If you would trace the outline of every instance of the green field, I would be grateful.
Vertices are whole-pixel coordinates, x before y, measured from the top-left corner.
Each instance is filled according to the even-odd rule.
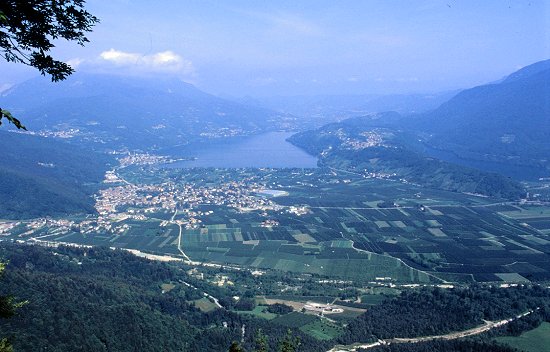
[[[195,306],[196,307],[203,312],[209,312],[214,310],[218,308],[217,307],[212,301],[205,297],[200,299],[192,301],[192,302]]]
[[[267,311],[267,306],[258,305],[251,311],[235,311],[236,313],[248,315],[253,315],[253,316],[269,320],[277,318],[278,316],[277,314],[271,313]]]
[[[496,338],[496,341],[510,346],[524,352],[548,352],[550,349],[550,323],[544,321],[540,326],[535,329],[526,332],[516,337],[508,337],[510,336]]]
[[[271,199],[278,208],[263,210],[216,204],[179,204],[186,209],[177,213],[175,220],[186,221],[190,210],[196,213],[197,224],[183,229],[180,249],[178,243],[179,227],[169,221],[174,212],[160,209],[144,212],[136,203],[127,209],[144,215],[147,220],[137,220],[123,214],[112,221],[114,226],[126,226],[123,233],[63,231],[54,228],[40,227],[30,231],[22,225],[14,228],[11,238],[19,240],[37,236],[44,240],[135,249],[151,253],[181,256],[180,250],[192,259],[198,261],[241,265],[251,268],[279,270],[289,272],[316,274],[335,279],[352,280],[358,283],[371,281],[405,283],[472,282],[524,282],[550,279],[550,207],[505,203],[496,199],[423,188],[414,185],[362,177],[348,174],[343,175],[325,170],[277,169],[199,169],[195,170],[142,168],[126,171],[132,180],[156,184],[171,182],[177,187],[209,188],[215,190],[222,182],[252,182],[273,185],[289,194]],[[399,206],[379,208],[382,202]],[[292,209],[300,206],[307,211],[298,213]],[[264,226],[266,220],[276,222],[271,226]],[[263,198],[250,196],[258,201],[266,202]]]
[[[343,328],[325,319],[317,319],[309,323],[301,327],[300,326],[300,330],[318,339],[323,340],[329,340],[339,336],[344,330]]]

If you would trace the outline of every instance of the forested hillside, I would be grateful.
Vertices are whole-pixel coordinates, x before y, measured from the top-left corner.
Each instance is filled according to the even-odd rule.
[[[246,328],[243,345],[251,347],[260,328],[267,336],[271,349],[275,350],[287,333],[287,328],[219,309],[208,313],[202,312],[189,302],[203,297],[203,288],[221,298],[225,291],[191,278],[180,268],[136,257],[126,252],[100,248],[92,249],[81,249],[67,248],[49,249],[33,246],[19,246],[3,243],[0,247],[0,259],[10,261],[5,273],[1,280],[0,295],[12,294],[17,301],[29,301],[11,318],[0,321],[0,336],[11,337],[15,351],[226,351],[233,341],[241,341],[243,324]],[[326,350],[327,345],[296,331],[307,351]],[[176,287],[169,292],[163,292],[160,286],[164,283],[173,283]],[[201,289],[195,289],[181,282],[185,281]]]
[[[528,311],[535,311],[546,319],[550,319],[550,290],[537,285],[505,288],[473,286],[468,288],[457,288],[448,290],[434,289],[425,289],[418,291],[405,291],[398,297],[372,308],[349,324],[346,332],[341,338],[342,342],[348,343],[399,337],[411,337],[439,335],[455,331],[459,331],[482,325],[484,320],[495,321],[511,318]]]
[[[69,213],[89,213],[94,211],[92,196],[103,179],[105,172],[114,161],[111,157],[51,139],[16,133],[0,132],[0,148],[2,152],[2,163],[0,163],[0,218],[8,218],[21,219],[45,216],[65,215]]]
[[[428,187],[458,192],[465,192],[510,199],[520,199],[525,193],[522,186],[517,182],[499,174],[487,172],[447,162],[426,156],[409,145],[414,138],[408,133],[390,128],[382,128],[372,127],[378,121],[371,118],[357,118],[327,125],[317,130],[303,132],[293,136],[288,140],[310,153],[319,157],[319,164],[323,166],[346,170],[362,174],[398,179]],[[386,120],[383,124],[399,118],[398,114],[386,114],[379,119]]]
[[[513,73],[502,82],[475,87],[461,92],[432,112],[402,121],[407,128],[427,132],[426,142],[438,148],[450,150],[463,157],[512,163],[548,167],[547,155],[550,151],[548,140],[550,133],[550,59],[533,64]]]

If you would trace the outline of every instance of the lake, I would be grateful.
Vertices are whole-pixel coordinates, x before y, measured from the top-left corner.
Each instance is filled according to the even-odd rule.
[[[317,158],[308,154],[285,140],[294,133],[290,132],[269,132],[254,136],[211,140],[186,146],[172,152],[173,156],[184,157],[195,157],[195,160],[181,161],[166,165],[167,167],[176,168],[205,167],[236,168],[254,167],[287,168],[317,168]]]

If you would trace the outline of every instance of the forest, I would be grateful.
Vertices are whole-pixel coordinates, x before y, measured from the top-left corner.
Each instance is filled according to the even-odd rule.
[[[469,287],[447,289],[431,288],[403,291],[400,296],[387,300],[381,304],[373,307],[349,324],[344,335],[340,337],[340,342],[345,344],[399,337],[411,337],[439,335],[455,331],[465,330],[483,324],[483,320],[494,321],[511,318],[528,311],[533,311],[539,322],[550,318],[550,289],[537,285],[524,285],[502,288],[491,286],[473,285]],[[514,333],[527,329],[532,325],[522,326],[516,323]]]
[[[2,243],[0,247],[0,258],[9,263],[1,280],[0,295],[12,295],[16,302],[26,302],[12,318],[0,320],[0,336],[7,337],[17,351],[157,351],[178,350],[201,351],[226,351],[233,341],[243,341],[243,346],[252,349],[256,342],[257,334],[260,329],[266,336],[266,343],[275,351],[288,335],[288,328],[221,309],[206,313],[202,312],[188,301],[203,297],[202,291],[181,284],[170,292],[162,293],[160,285],[166,282],[178,282],[182,280],[200,286],[182,270],[164,263],[149,261],[120,250],[112,250],[105,248],[81,249],[62,247],[55,249]],[[326,351],[327,344],[316,340],[296,330],[291,332],[293,338],[298,338],[308,351]],[[210,293],[223,294],[223,290],[218,288]],[[242,337],[243,325],[247,329]]]

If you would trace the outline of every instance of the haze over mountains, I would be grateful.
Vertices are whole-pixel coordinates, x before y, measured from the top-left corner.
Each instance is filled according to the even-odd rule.
[[[361,111],[391,108],[402,113],[367,114],[294,136],[291,141],[314,155],[321,156],[321,165],[392,174],[426,186],[516,199],[523,194],[522,187],[504,176],[513,176],[519,180],[547,175],[550,133],[550,61],[543,61],[521,69],[499,82],[464,90],[456,95],[452,92],[433,96],[395,96],[369,97],[361,96],[264,99],[265,105],[282,112],[259,106],[262,101],[253,101],[248,105],[215,97],[179,80],[171,80],[80,74],[62,83],[51,84],[42,79],[35,79],[16,86],[3,93],[0,99],[0,106],[10,109],[33,132],[77,142],[82,148],[64,150],[64,143],[48,139],[6,134],[2,139],[3,150],[8,152],[0,168],[5,180],[2,190],[2,214],[9,217],[20,211],[28,216],[52,214],[69,210],[78,212],[91,210],[91,187],[66,187],[98,182],[110,159],[94,153],[86,155],[89,146],[97,150],[134,149],[171,151],[173,147],[196,141],[235,136],[252,135],[275,130],[300,130]],[[34,204],[16,191],[18,182],[37,190],[38,198],[45,202]],[[451,98],[433,110],[415,114],[408,112],[427,109],[446,98]],[[288,113],[304,114],[316,110],[316,114],[300,118]],[[34,168],[22,167],[21,160],[29,160]],[[89,171],[74,174],[77,169]],[[93,162],[84,165],[87,158]]]
[[[318,155],[323,165],[360,172],[390,175],[430,187],[509,198],[518,198],[522,196],[521,185],[498,174],[485,171],[495,171],[490,162],[495,162],[502,166],[497,170],[504,175],[512,175],[511,166],[515,167],[513,174],[519,180],[550,174],[548,160],[550,133],[550,61],[544,61],[532,65],[512,74],[501,82],[477,87],[463,91],[433,111],[422,114],[403,116],[393,113],[380,114],[350,119],[292,136],[291,141],[314,155]],[[439,160],[437,150],[449,151],[451,156],[443,157],[444,161]],[[476,171],[472,166],[470,159],[475,162]]]
[[[52,84],[44,79],[39,78],[28,81],[14,87],[3,93],[0,99],[0,103],[22,119],[30,130],[50,129],[60,131],[72,128],[80,130],[75,134],[82,139],[107,143],[117,147],[124,146],[142,148],[180,144],[184,144],[197,137],[223,137],[239,135],[248,135],[273,130],[294,128],[296,121],[294,117],[262,108],[247,106],[210,95],[199,90],[192,85],[176,79],[163,79],[77,74],[63,82]]]
[[[114,163],[114,159],[110,156],[94,152],[88,149],[73,145],[69,146],[65,143],[49,138],[4,132],[0,132],[0,148],[2,152],[2,162],[0,166],[0,218],[19,219],[61,215],[72,213],[94,213],[92,196],[97,190],[110,164]]]
[[[435,147],[452,151],[462,157],[501,162],[548,167],[548,157],[550,150],[550,72],[550,59],[526,67],[510,75],[500,83],[484,85],[463,91],[433,111],[421,116],[416,120],[410,120],[406,127],[430,133],[425,142]]]
[[[435,109],[458,93],[459,90],[429,94],[398,94],[382,95],[378,94],[356,95],[326,95],[304,96],[282,96],[255,98],[246,98],[239,100],[244,103],[261,106],[282,112],[289,113],[307,120],[311,120],[311,125],[318,127],[325,123],[341,120],[345,118],[366,114],[387,111],[392,111],[404,114],[422,113]]]

